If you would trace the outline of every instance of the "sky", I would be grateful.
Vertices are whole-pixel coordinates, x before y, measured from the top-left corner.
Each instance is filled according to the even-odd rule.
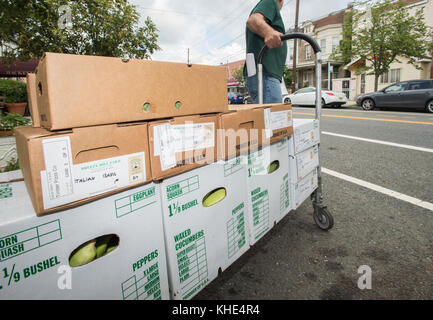
[[[141,0],[130,0],[137,8],[143,22],[148,15],[156,25],[159,37],[158,44],[162,49],[152,55],[152,60],[175,62],[188,62],[188,48],[189,50],[189,62],[195,64],[218,65],[245,59],[245,24],[250,12],[259,0]],[[350,0],[300,0],[299,13],[299,22],[316,19],[327,15],[332,12],[346,8]],[[285,0],[284,6],[281,13],[286,29],[293,27],[295,22],[295,12],[296,0]]]

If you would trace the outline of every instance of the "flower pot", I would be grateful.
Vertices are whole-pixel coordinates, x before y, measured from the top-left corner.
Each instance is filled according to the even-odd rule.
[[[12,131],[0,131],[0,137],[9,136],[15,135],[14,134],[14,132]]]
[[[16,113],[22,115],[24,115],[27,104],[28,103],[24,102],[22,103],[6,103],[6,107],[8,108],[8,112],[11,113]]]

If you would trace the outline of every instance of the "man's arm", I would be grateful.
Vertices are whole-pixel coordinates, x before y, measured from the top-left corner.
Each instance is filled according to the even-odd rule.
[[[247,21],[247,26],[252,32],[257,34],[263,38],[266,45],[270,48],[274,48],[282,45],[281,37],[283,34],[279,32],[274,29],[266,22],[266,18],[260,13],[253,13]]]

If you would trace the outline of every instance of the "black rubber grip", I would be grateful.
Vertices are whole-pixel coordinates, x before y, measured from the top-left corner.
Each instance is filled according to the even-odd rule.
[[[302,33],[291,33],[281,36],[281,40],[284,41],[292,39],[301,39],[307,41],[312,47],[315,53],[321,52],[321,49],[316,40],[310,36]],[[269,48],[265,45],[262,49],[259,54],[258,60],[258,64],[262,64],[263,59],[265,55]]]

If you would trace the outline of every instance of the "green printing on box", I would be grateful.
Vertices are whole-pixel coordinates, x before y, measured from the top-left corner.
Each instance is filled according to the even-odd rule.
[[[228,252],[228,257],[230,258],[236,254],[246,243],[245,234],[245,225],[244,210],[245,206],[243,202],[242,204],[233,209],[231,219],[228,220],[227,225],[227,230]]]
[[[12,186],[9,184],[1,184],[0,187],[0,199],[12,198],[13,194],[12,190]]]
[[[283,182],[280,187],[280,214],[284,214],[288,212],[285,212],[290,205],[290,195],[289,197],[290,192],[289,187],[288,174],[286,174],[283,178]]]
[[[134,275],[125,281],[121,284],[122,296],[123,300],[161,300],[161,292],[160,283],[159,268],[158,261],[148,268],[141,273],[140,272],[140,276]]]
[[[253,223],[254,227],[255,239],[260,238],[269,228],[269,197],[268,190],[261,191],[260,188],[258,188],[251,192],[251,197],[253,216]]]
[[[195,176],[185,179],[170,185],[166,187],[166,196],[168,201],[172,200],[199,189],[200,187],[199,181],[199,177],[200,176],[196,175]]]
[[[119,199],[115,201],[115,205],[116,217],[119,218],[134,212],[142,208],[150,205],[156,202],[157,200],[153,198],[155,195],[155,186],[147,189]],[[148,200],[150,199],[154,200],[150,202],[145,202],[145,200]]]
[[[229,161],[225,164],[224,165],[224,177],[227,177],[241,170],[242,170],[241,159],[242,158],[238,157],[233,160]]]
[[[203,230],[191,235],[191,229],[187,229],[187,230],[175,236],[174,235],[175,246],[177,253],[177,257],[179,281],[181,285],[181,289],[184,294],[182,298],[185,300],[189,298],[193,295],[208,282],[208,271],[206,247],[205,235]]]
[[[7,260],[36,249],[60,240],[62,239],[60,220],[56,220],[31,228],[0,238],[0,262],[3,262]]]

